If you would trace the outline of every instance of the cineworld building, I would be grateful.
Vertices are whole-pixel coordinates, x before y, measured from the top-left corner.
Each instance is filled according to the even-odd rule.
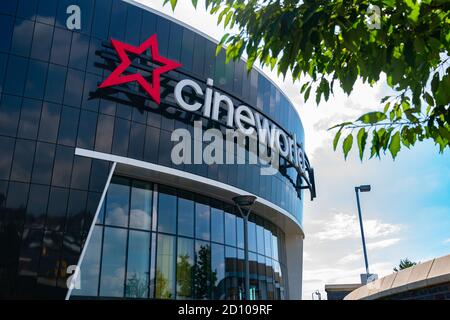
[[[277,86],[258,69],[246,70],[246,60],[226,62],[224,49],[216,56],[217,43],[201,32],[133,1],[107,0],[0,0],[0,299],[223,299],[227,300],[300,299],[302,290],[302,259],[304,232],[302,224],[302,202],[315,197],[314,172],[305,152],[303,126],[294,106]]]

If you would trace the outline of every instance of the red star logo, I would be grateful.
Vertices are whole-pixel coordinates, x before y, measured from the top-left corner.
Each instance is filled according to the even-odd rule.
[[[113,46],[121,60],[121,62],[113,72],[100,84],[99,88],[103,88],[135,81],[137,81],[146,92],[159,104],[160,102],[160,76],[161,74],[177,68],[181,66],[181,64],[175,61],[166,58],[159,55],[157,39],[156,34],[151,36],[139,46],[137,47],[112,39],[111,40]],[[144,53],[148,49],[152,50],[151,51],[152,60],[162,65],[155,68],[152,73],[152,83],[150,84],[142,75],[137,73],[132,74],[122,75],[131,64],[130,58],[128,56],[127,52],[137,55]]]

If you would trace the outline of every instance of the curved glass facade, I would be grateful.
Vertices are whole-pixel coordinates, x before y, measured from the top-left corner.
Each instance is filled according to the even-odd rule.
[[[72,298],[87,298],[101,297],[114,298],[201,299],[222,299],[241,300],[244,293],[244,228],[243,220],[233,206],[196,194],[161,185],[120,177],[113,177],[82,264],[80,288],[72,291]],[[282,299],[287,298],[285,287],[287,283],[284,232],[270,222],[253,214],[249,218],[249,248],[251,299]]]
[[[121,0],[0,0],[0,297],[41,298],[64,298],[67,292],[68,266],[77,265],[108,178],[112,162],[78,155],[75,151],[81,149],[138,160],[195,174],[253,194],[286,211],[301,225],[302,221],[302,192],[297,184],[301,176],[281,158],[280,169],[275,175],[261,175],[259,164],[192,164],[174,165],[170,156],[172,148],[171,133],[179,127],[193,132],[193,121],[201,120],[204,128],[226,129],[223,125],[185,111],[176,105],[173,92],[175,84],[182,79],[192,79],[205,90],[207,77],[214,80],[214,90],[227,95],[235,106],[245,104],[288,133],[295,133],[298,143],[304,143],[303,128],[294,107],[277,87],[255,68],[247,74],[244,61],[225,63],[224,53],[215,56],[216,44],[202,35],[163,16]],[[97,223],[89,250],[100,252],[91,259],[98,259],[99,273],[92,281],[98,281],[98,288],[85,296],[147,296],[158,298],[209,297],[238,299],[242,285],[242,221],[230,210],[210,199],[200,199],[198,194],[182,196],[183,190],[159,192],[157,214],[148,210],[155,205],[155,185],[145,182],[126,180],[128,184],[115,183],[109,191],[102,217]],[[153,34],[157,35],[159,51],[162,56],[182,63],[182,67],[161,75],[161,104],[157,104],[134,82],[103,89],[98,88],[120,62],[109,40],[116,39],[136,47]],[[279,251],[266,251],[253,246],[251,256],[253,298],[279,298],[286,289],[281,230],[253,215],[257,244],[265,243],[266,232],[278,238]],[[211,285],[203,289],[189,282],[189,267],[197,264],[196,255],[212,261],[204,267]],[[79,5],[82,14],[80,30],[67,30],[68,5]],[[150,259],[140,256],[130,256],[130,245],[138,252],[148,252]],[[214,261],[224,261],[224,268],[218,269],[215,281],[210,276],[217,265]],[[130,70],[143,70],[137,57]],[[211,231],[222,219],[225,229]],[[139,282],[148,277],[149,288],[142,288]],[[120,271],[116,282],[106,280]],[[136,287],[126,289],[131,280]],[[119,256],[109,255],[110,248]],[[130,199],[121,197],[129,191]],[[236,228],[226,227],[235,222]],[[157,269],[168,273],[158,274]]]

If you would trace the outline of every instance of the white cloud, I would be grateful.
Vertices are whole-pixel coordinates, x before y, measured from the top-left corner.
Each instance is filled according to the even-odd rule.
[[[321,230],[311,236],[322,241],[330,241],[360,237],[360,229],[357,216],[343,213],[335,213],[329,221],[317,221],[314,223],[319,223],[323,226]],[[364,222],[364,230],[366,238],[373,238],[385,236],[395,233],[401,230],[403,226],[381,222],[380,220],[374,219],[370,219],[365,221]]]
[[[387,239],[374,242],[370,243],[367,244],[367,248],[371,250],[382,249],[389,247],[398,243],[401,240],[398,238],[389,238],[391,239]]]
[[[446,239],[441,243],[446,244],[450,244],[450,238]]]

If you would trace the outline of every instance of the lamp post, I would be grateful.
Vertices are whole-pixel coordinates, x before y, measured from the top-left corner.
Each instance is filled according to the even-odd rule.
[[[359,219],[360,228],[362,240],[363,250],[365,263],[366,273],[368,279],[370,274],[369,271],[368,261],[367,254],[365,240],[363,225],[361,211],[360,201],[359,196],[359,192],[368,192],[372,189],[370,185],[363,185],[355,187],[356,198],[357,200],[357,204]]]
[[[236,205],[244,221],[244,248],[245,270],[245,300],[249,300],[250,296],[249,270],[248,244],[248,218],[251,211],[251,207],[254,203],[257,197],[250,195],[242,195],[240,196],[236,196],[232,199]]]

